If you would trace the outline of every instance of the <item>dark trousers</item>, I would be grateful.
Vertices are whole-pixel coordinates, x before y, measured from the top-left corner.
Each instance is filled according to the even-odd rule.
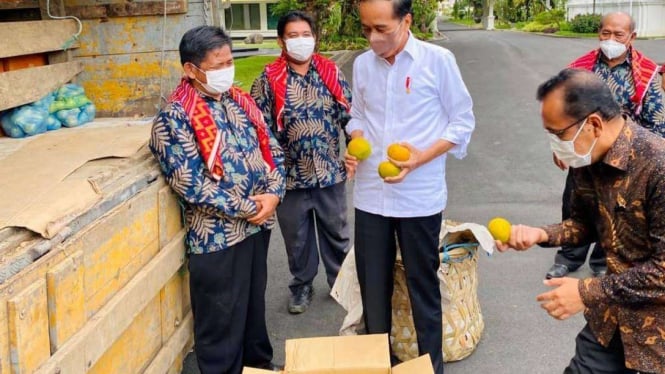
[[[579,247],[563,247],[557,251],[555,258],[555,263],[566,265],[572,271],[576,270],[584,264],[591,245],[587,244]],[[572,191],[574,187],[574,182],[572,176],[569,170],[562,198],[562,219],[564,220],[569,218],[571,214],[571,205]],[[599,243],[595,243],[593,250],[589,259],[589,266],[594,270],[598,270],[606,268],[606,259],[605,252]]]
[[[396,255],[395,235],[401,250],[402,260],[405,267],[406,278],[420,355],[429,352],[436,374],[443,374],[442,339],[442,321],[441,298],[437,273],[439,262],[438,238],[441,226],[442,213],[427,217],[399,218],[385,217],[355,209],[355,249],[356,263],[367,332],[371,334],[380,333],[391,333],[391,301],[393,290],[393,274]]]
[[[625,368],[624,351],[618,328],[607,349],[600,345],[587,324],[585,326],[576,338],[576,346],[575,355],[572,359],[568,367],[565,369],[564,374],[630,374],[639,372]]]
[[[267,280],[267,254],[270,231],[262,231],[227,249],[212,253],[191,255],[189,261],[191,301],[194,320],[194,332],[195,350],[201,374],[241,374],[243,366],[260,367],[271,362],[273,353],[265,322],[265,295]]]
[[[350,247],[350,238],[347,217],[346,190],[345,183],[341,182],[331,187],[293,190],[287,191],[283,200],[277,209],[277,216],[287,252],[289,268],[293,277],[289,285],[291,292],[295,294],[302,285],[311,285],[318,271],[319,263],[319,250],[326,272],[328,285],[332,288],[342,264]]]

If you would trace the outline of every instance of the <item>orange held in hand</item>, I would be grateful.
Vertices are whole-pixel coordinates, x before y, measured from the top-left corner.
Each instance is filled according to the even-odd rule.
[[[349,143],[347,147],[348,154],[355,157],[360,161],[364,160],[371,155],[371,147],[369,143],[366,139],[361,137],[353,138]]]
[[[505,244],[510,239],[511,231],[511,223],[504,218],[500,217],[496,217],[489,221],[487,226],[489,231],[495,240],[498,240]]]
[[[389,161],[384,161],[380,163],[378,168],[378,172],[381,178],[385,179],[387,177],[394,177],[400,174],[401,170],[401,169]]]
[[[399,144],[395,143],[389,146],[387,150],[387,156],[396,161],[404,162],[409,160],[410,156],[410,152],[408,148]]]

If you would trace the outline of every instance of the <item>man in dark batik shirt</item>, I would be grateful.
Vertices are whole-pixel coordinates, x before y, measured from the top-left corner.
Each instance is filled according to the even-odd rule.
[[[351,91],[348,83],[335,63],[314,52],[316,39],[313,19],[306,12],[292,11],[280,18],[277,25],[278,43],[283,49],[282,55],[274,62],[266,66],[265,70],[254,83],[251,92],[266,121],[275,134],[285,153],[286,183],[286,194],[276,213],[285,244],[292,279],[289,285],[291,292],[288,311],[293,314],[303,313],[309,305],[313,294],[312,284],[319,267],[319,249],[326,272],[328,285],[332,288],[342,263],[350,246],[345,187],[346,171],[340,155],[340,137],[350,117]]]
[[[632,44],[636,37],[636,24],[629,14],[621,12],[606,13],[602,18],[599,33],[599,48],[593,50],[573,61],[568,67],[584,69],[593,72],[607,84],[623,112],[630,117],[638,124],[661,136],[665,136],[665,109],[658,79],[658,65],[636,49]],[[555,262],[546,274],[547,278],[564,276],[583,266],[591,245],[576,247],[562,247],[555,256]],[[589,259],[589,265],[594,275],[602,275],[606,270],[605,254],[601,245],[596,243]],[[571,177],[568,176],[563,196],[562,211],[563,220],[569,217]],[[564,171],[568,165],[555,158],[555,164]]]
[[[541,306],[554,318],[565,319],[583,310],[587,324],[577,337],[576,353],[564,373],[665,373],[665,140],[622,116],[609,88],[597,77],[585,71],[567,69],[545,83],[538,89],[538,97],[542,102],[543,125],[550,137],[551,145],[558,157],[579,160],[571,171],[574,182],[571,204],[571,216],[561,223],[538,228],[520,225],[513,226],[508,244],[496,243],[501,252],[511,248],[525,250],[536,244],[545,247],[565,245],[576,246],[599,241],[607,253],[608,272],[603,276],[581,280],[567,277],[546,280],[546,284],[557,288],[538,296]]]

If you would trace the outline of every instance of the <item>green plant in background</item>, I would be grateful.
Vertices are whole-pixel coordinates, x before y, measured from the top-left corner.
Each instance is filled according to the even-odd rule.
[[[559,23],[559,30],[562,32],[566,32],[571,31],[571,27],[570,23],[564,21]]]
[[[438,3],[436,0],[414,0],[412,4],[413,14],[413,18],[412,31],[419,31],[424,33],[430,31],[430,26],[436,18],[436,14]]]
[[[271,12],[273,16],[280,17],[286,14],[292,10],[299,10],[304,9],[305,5],[301,1],[295,0],[279,0],[276,5],[272,7],[272,12]]]
[[[363,37],[353,37],[337,35],[336,36],[332,36],[325,39],[321,39],[319,43],[319,50],[322,51],[349,50],[360,50],[364,49],[368,47],[368,41]]]
[[[327,9],[326,16],[322,21],[320,27],[319,34],[319,38],[324,39],[324,40],[333,35],[338,34],[342,25],[342,7],[340,2],[331,2],[327,5]]]
[[[555,24],[558,26],[561,22],[565,21],[565,10],[561,9],[554,9],[543,12],[539,13],[534,17],[534,21],[540,24],[544,25],[548,25]]]
[[[511,23],[501,20],[499,20],[495,22],[494,27],[497,29],[511,29],[512,27]]]
[[[570,22],[570,28],[572,32],[579,33],[598,33],[600,25],[601,15],[595,14],[579,14],[573,18]]]
[[[538,22],[533,21],[528,23],[524,26],[522,30],[528,32],[544,32],[547,30],[551,32],[556,32],[558,29],[556,28],[556,24],[542,24]],[[553,31],[551,31],[551,29],[556,29]]]
[[[361,49],[367,47],[367,42],[362,36],[358,11],[359,0],[279,0],[271,11],[273,15],[279,17],[291,10],[303,10],[311,14],[315,20],[319,36],[319,48],[323,51],[345,49]],[[413,0],[413,20],[412,30],[417,37],[424,38],[431,34],[436,17],[436,13],[438,4],[437,0]],[[481,0],[471,0],[480,2]]]

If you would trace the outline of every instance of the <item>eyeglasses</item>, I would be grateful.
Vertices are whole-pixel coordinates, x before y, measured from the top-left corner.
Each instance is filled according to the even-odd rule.
[[[597,111],[599,109],[598,107],[581,118],[572,123],[564,128],[563,129],[554,131],[550,130],[545,130],[549,133],[556,136],[560,136],[564,134],[567,130],[578,124],[585,119],[590,115]]]

